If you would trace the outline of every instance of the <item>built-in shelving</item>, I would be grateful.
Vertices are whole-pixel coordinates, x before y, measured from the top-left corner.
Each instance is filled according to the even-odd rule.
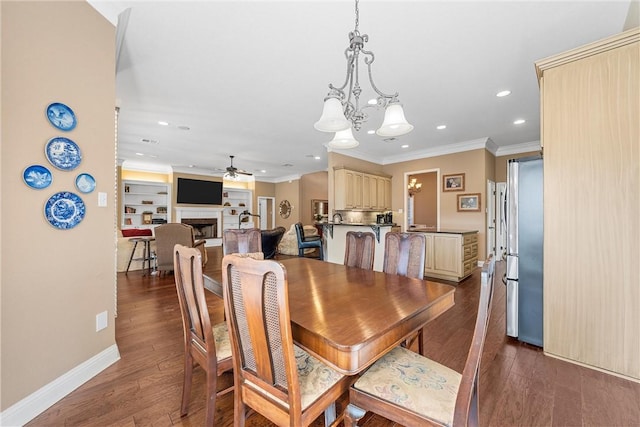
[[[171,221],[171,185],[167,183],[125,180],[122,182],[121,201],[121,229],[136,228],[153,228],[157,225]]]
[[[252,190],[244,189],[229,188],[225,187],[223,190],[223,229],[253,228],[254,226],[253,217],[247,216],[240,218],[240,214],[245,211],[252,212]]]

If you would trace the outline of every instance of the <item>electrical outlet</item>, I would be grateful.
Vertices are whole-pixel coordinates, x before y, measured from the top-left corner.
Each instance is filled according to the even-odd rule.
[[[96,315],[96,332],[106,328],[108,323],[108,313],[109,312],[105,311]]]

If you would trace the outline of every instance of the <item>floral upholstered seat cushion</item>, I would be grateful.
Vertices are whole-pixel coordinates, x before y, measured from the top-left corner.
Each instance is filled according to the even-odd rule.
[[[294,346],[294,350],[296,361],[300,386],[301,402],[303,411],[306,408],[341,379],[344,376],[305,351],[297,346]]]
[[[455,403],[461,378],[459,373],[438,363],[402,347],[396,347],[372,365],[353,386],[357,389],[382,399],[448,426],[452,425]]]
[[[228,330],[226,322],[222,322],[212,326],[216,349],[216,359],[220,360],[231,357],[232,353]]]

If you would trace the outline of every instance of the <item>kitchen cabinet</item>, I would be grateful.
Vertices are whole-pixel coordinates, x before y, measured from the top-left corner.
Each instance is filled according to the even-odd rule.
[[[536,70],[540,84],[541,108],[541,139],[544,149],[544,224],[543,343],[545,354],[619,375],[636,381],[640,379],[640,270],[637,265],[640,258],[640,216],[638,210],[640,195],[640,135],[638,118],[640,114],[640,31],[636,28],[615,36],[536,62]]]
[[[478,263],[478,235],[477,231],[461,231],[447,230],[436,232],[423,232],[426,238],[425,269],[424,273],[426,277],[431,277],[458,282],[471,275]]]
[[[123,179],[121,189],[121,229],[137,228],[146,229],[151,229],[160,224],[171,221],[171,187],[169,183],[126,180]]]
[[[383,176],[341,168],[334,171],[334,210],[341,210],[358,209],[379,211],[391,209],[391,178]]]

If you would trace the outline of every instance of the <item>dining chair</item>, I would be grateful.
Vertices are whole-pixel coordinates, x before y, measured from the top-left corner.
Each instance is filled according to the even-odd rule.
[[[424,271],[426,244],[426,240],[424,235],[419,233],[388,232],[385,236],[385,242],[383,268],[383,272],[391,274],[396,274],[413,278],[423,279],[424,275]]]
[[[422,279],[424,278],[424,271],[426,248],[426,239],[424,235],[419,233],[388,232],[385,237],[383,272],[390,274],[396,274],[408,277]],[[409,348],[417,339],[419,353],[424,356],[423,331],[421,328],[417,333],[408,338],[403,345]]]
[[[193,375],[194,362],[200,365],[206,374],[206,406],[205,425],[211,427],[214,423],[216,398],[233,390],[233,385],[218,392],[217,378],[223,373],[233,368],[231,347],[226,323],[222,322],[212,326],[210,318],[204,291],[204,282],[200,252],[196,249],[177,244],[174,248],[174,275],[183,324],[184,352],[184,372],[181,411],[181,416],[187,416]]]
[[[252,409],[278,425],[307,426],[324,412],[326,425],[335,425],[342,420],[335,417],[335,402],[352,384],[354,378],[341,374],[293,343],[288,297],[288,284],[285,267],[275,260],[258,261],[249,257],[232,254],[224,257],[222,263],[223,292],[233,356],[235,385],[234,402],[234,426],[244,426],[247,409]]]
[[[480,295],[473,337],[462,373],[457,372],[428,358],[415,353],[403,347],[396,347],[377,361],[354,383],[349,392],[349,403],[345,416],[345,424],[355,426],[366,411],[371,411],[397,423],[409,426],[430,424],[449,426],[479,426],[479,412],[478,399],[480,364],[491,311],[494,281],[495,259],[491,255],[485,262],[482,269]]]
[[[228,229],[223,231],[223,254],[225,255],[233,253],[247,253],[262,252],[262,239],[260,230],[256,228],[250,228],[248,229]]]
[[[322,260],[324,259],[323,252],[323,247],[322,240],[321,236],[317,235],[311,236],[305,236],[304,232],[304,228],[301,222],[295,224],[296,233],[298,244],[298,257],[305,257],[305,249],[312,248],[318,248],[319,254],[319,259]]]
[[[197,248],[201,253],[202,266],[206,265],[207,259],[207,254],[205,244],[205,240],[196,240],[193,227],[191,225],[180,223],[168,223],[157,226],[154,230],[154,234],[156,242],[156,255],[157,269],[160,273],[174,270],[174,246],[178,244],[189,247]]]
[[[346,234],[346,240],[344,261],[344,265],[352,267],[356,267],[364,269],[372,270],[373,268],[375,248],[375,236],[373,232],[348,231]]]

